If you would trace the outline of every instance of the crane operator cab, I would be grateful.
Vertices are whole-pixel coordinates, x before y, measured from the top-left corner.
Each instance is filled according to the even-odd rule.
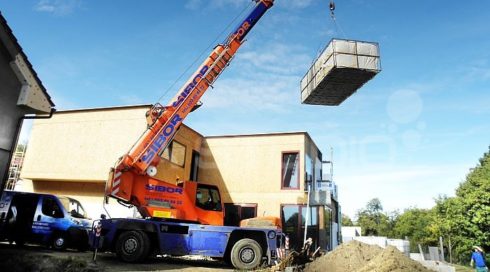
[[[216,187],[207,185],[198,185],[198,186],[196,194],[196,206],[202,209],[209,211],[222,211],[222,205],[218,189]]]

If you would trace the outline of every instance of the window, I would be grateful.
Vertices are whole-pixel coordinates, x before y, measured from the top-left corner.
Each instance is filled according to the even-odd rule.
[[[64,207],[71,215],[72,216],[76,218],[88,218],[87,215],[80,202],[74,199],[66,197],[59,197],[59,199],[61,203]]]
[[[316,190],[320,189],[321,187],[321,183],[323,179],[322,174],[322,162],[321,157],[316,157],[315,161],[314,172],[315,173],[314,176],[315,176],[314,181],[315,181],[314,184]]]
[[[281,208],[281,216],[283,227],[283,231],[289,236],[290,244],[291,249],[297,248],[301,248],[303,244],[306,217],[307,210],[306,206],[302,205],[283,205]],[[310,212],[308,220],[308,227],[307,238],[313,238],[313,248],[315,248],[318,243],[319,232],[318,211],[318,207],[310,207]]]
[[[196,206],[197,206],[202,209],[206,210],[217,211],[222,211],[221,201],[218,189],[214,186],[199,184],[197,189],[196,198]]]
[[[332,235],[331,234],[332,226],[332,210],[329,208],[325,206],[324,209],[324,224],[326,237],[325,238],[327,242],[326,249],[329,250],[331,249],[331,245],[332,243],[331,239]]]
[[[57,202],[52,198],[50,197],[45,197],[43,198],[42,209],[42,213],[45,215],[50,216],[56,218],[64,218],[63,213]]]
[[[282,155],[282,181],[281,185],[282,189],[299,189],[299,152],[283,152]]]
[[[195,181],[199,180],[198,179],[198,171],[199,167],[200,153],[194,150],[192,150],[192,158],[191,165],[190,180]]]
[[[314,190],[315,190],[314,185],[312,182],[314,178],[314,168],[313,161],[309,155],[308,152],[305,157],[305,178],[304,180],[305,184],[304,189],[305,191],[308,190],[308,185],[309,185],[313,186],[309,189]]]
[[[225,212],[224,225],[227,226],[239,226],[241,220],[256,217],[257,205],[258,204],[241,204],[225,203]]]
[[[184,167],[185,161],[186,147],[178,142],[174,140],[169,144],[169,146],[168,147],[164,149],[160,156],[160,157],[169,161],[179,166]]]

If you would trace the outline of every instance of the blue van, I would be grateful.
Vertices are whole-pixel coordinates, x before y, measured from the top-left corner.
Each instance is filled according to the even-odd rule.
[[[5,190],[0,199],[0,240],[7,240],[11,243],[14,242],[18,245],[22,245],[27,242],[32,243],[36,243],[52,247],[58,250],[63,250],[69,247],[83,250],[88,247],[88,232],[91,227],[91,222],[80,202],[73,198],[48,194],[31,193],[11,191]]]

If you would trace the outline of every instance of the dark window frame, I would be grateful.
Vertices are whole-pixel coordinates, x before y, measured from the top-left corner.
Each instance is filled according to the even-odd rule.
[[[300,190],[301,185],[300,184],[301,161],[300,157],[301,153],[299,150],[292,150],[290,151],[282,151],[281,154],[281,173],[280,178],[281,190]],[[285,187],[283,178],[284,176],[284,155],[287,154],[297,154],[297,161],[298,159],[297,167],[298,173],[296,174],[297,178],[297,187]]]

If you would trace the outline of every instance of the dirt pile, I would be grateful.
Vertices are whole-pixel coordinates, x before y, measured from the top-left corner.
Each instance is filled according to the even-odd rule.
[[[331,252],[319,258],[307,265],[304,271],[309,272],[325,271],[334,272],[351,272],[363,266],[383,251],[381,247],[370,245],[356,241],[352,241],[341,245]]]
[[[378,246],[370,245],[356,241],[352,241],[338,247],[333,251],[317,259],[306,266],[304,271],[309,272],[325,271],[334,272],[421,272],[428,272],[430,271],[417,262],[412,260],[403,254],[397,249],[391,246],[384,249]]]
[[[429,270],[419,263],[409,258],[398,250],[398,249],[392,246],[389,246],[360,269],[356,270],[356,272],[373,272],[371,271],[380,272],[403,272],[407,271],[414,272],[427,272],[431,270]]]

